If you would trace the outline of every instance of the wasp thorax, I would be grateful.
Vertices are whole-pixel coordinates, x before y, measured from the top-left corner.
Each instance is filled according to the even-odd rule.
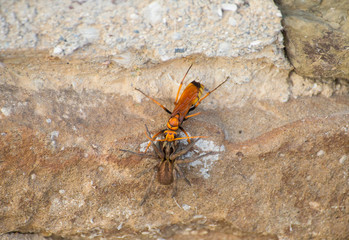
[[[168,122],[167,125],[168,128],[172,130],[177,130],[179,125],[179,119],[176,117],[171,117]]]

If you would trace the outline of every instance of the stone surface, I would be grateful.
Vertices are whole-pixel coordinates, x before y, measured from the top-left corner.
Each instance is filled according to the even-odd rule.
[[[253,0],[247,1],[239,1],[229,4],[218,1],[205,2],[199,1],[190,2],[184,1],[142,1],[138,0],[121,2],[115,1],[101,2],[97,3],[93,1],[60,1],[53,5],[46,1],[31,2],[33,3],[4,1],[1,5],[2,18],[1,23],[0,50],[4,50],[34,47],[38,50],[50,49],[53,55],[60,56],[69,55],[82,47],[91,56],[112,55],[114,60],[120,64],[134,64],[135,58],[121,60],[125,52],[137,51],[137,56],[132,56],[143,61],[162,61],[197,54],[203,54],[210,57],[222,56],[227,57],[234,57],[262,51],[266,46],[274,46],[274,54],[267,57],[271,60],[286,65],[288,64],[282,53],[281,14],[272,0],[264,1]],[[228,23],[230,19],[234,19],[234,26]],[[14,9],[10,14],[5,9]],[[88,49],[83,47],[88,45]]]
[[[285,30],[285,42],[287,54],[298,75],[306,77],[320,79],[328,78],[333,80],[338,78],[349,79],[349,54],[348,50],[349,40],[349,20],[346,18],[349,10],[349,1],[343,1],[327,0],[321,1],[277,0],[284,17],[283,23]]]
[[[347,228],[348,216],[348,161],[343,160],[349,153],[349,97],[324,97],[300,98],[283,103],[276,101],[246,101],[242,107],[237,105],[228,108],[216,103],[220,108],[210,109],[211,96],[199,106],[202,114],[185,122],[184,126],[192,136],[197,135],[210,136],[195,147],[197,152],[220,148],[221,154],[183,167],[193,186],[189,187],[180,178],[178,195],[175,199],[171,198],[171,186],[166,187],[156,184],[145,206],[139,206],[150,176],[136,177],[138,173],[154,164],[153,160],[145,159],[118,151],[120,147],[138,152],[147,141],[144,132],[144,123],[154,133],[165,125],[168,115],[153,102],[134,103],[131,98],[95,89],[76,90],[72,87],[52,89],[46,88],[30,89],[32,85],[23,79],[19,85],[14,84],[18,79],[10,73],[23,71],[23,66],[12,65],[12,72],[1,71],[2,78],[6,80],[1,86],[1,114],[0,157],[0,202],[0,232],[36,233],[46,236],[72,238],[101,237],[113,239],[117,237],[136,238],[167,238],[180,239],[188,235],[194,239],[208,239],[225,237],[233,239],[270,239],[285,238],[298,239],[305,236],[323,238],[343,238],[349,234]],[[172,100],[158,99],[167,105],[173,102],[174,94]],[[227,99],[234,99],[233,94],[226,94]],[[65,64],[68,77],[70,65]],[[46,71],[52,69],[48,64]]]
[[[109,91],[130,95],[135,99],[140,97],[133,93],[132,86],[119,85],[124,82],[150,85],[148,94],[153,95],[165,93],[168,98],[168,92],[174,90],[190,63],[179,70],[173,67],[170,60],[199,55],[199,66],[193,69],[193,74],[209,88],[229,76],[233,77],[228,91],[235,91],[233,84],[245,83],[246,91],[236,94],[236,100],[252,98],[265,99],[275,99],[286,102],[290,96],[288,89],[287,77],[291,67],[284,55],[281,16],[280,12],[271,0],[265,1],[256,0],[227,2],[213,1],[209,2],[195,1],[191,3],[184,1],[112,1],[108,2],[80,1],[72,1],[65,0],[53,5],[44,0],[30,3],[23,1],[16,2],[4,1],[0,7],[1,19],[0,49],[6,58],[15,52],[22,50],[23,58],[36,57],[44,51],[44,56],[50,55],[69,61],[73,59],[85,59],[87,69],[89,62],[100,62],[102,68],[114,64],[112,75],[106,76],[94,75],[92,81],[98,81],[106,77],[108,84],[98,84],[98,88],[104,87]],[[38,78],[33,83],[35,88],[72,84],[74,88],[90,86],[90,81],[77,76],[79,70],[75,69],[76,75],[64,82],[60,81],[65,72],[57,72],[54,81]],[[165,62],[172,67],[163,73],[142,75],[138,77],[138,69],[143,69]],[[125,70],[132,70],[134,79],[129,81],[129,76],[123,74]],[[168,78],[168,73],[172,77],[173,81]],[[5,9],[14,9],[10,13]]]
[[[114,1],[106,2],[84,1],[61,1],[54,4],[44,1],[1,1],[0,8],[0,233],[0,239],[83,239],[90,238],[103,239],[300,239],[304,238],[345,239],[349,234],[348,225],[349,111],[348,85],[342,79],[314,81],[296,74],[284,56],[280,21],[281,15],[272,1],[235,0],[228,2],[212,1],[208,3],[196,0],[192,6],[185,1]],[[138,206],[150,179],[150,173],[138,178],[139,173],[155,164],[156,160],[144,158],[119,151],[120,148],[141,152],[148,143],[143,129],[145,123],[153,134],[165,127],[169,115],[134,89],[138,87],[171,109],[180,81],[191,63],[194,64],[185,81],[185,85],[195,79],[211,90],[229,76],[230,80],[202,102],[198,109],[201,114],[184,122],[183,126],[191,136],[205,136],[186,157],[213,150],[220,153],[182,166],[193,187],[187,185],[180,178],[177,198],[171,198],[172,186],[160,186],[156,183],[147,202],[142,207]],[[309,6],[316,5],[318,1],[307,1]]]
[[[3,69],[8,78],[1,78],[0,82],[4,83],[8,81],[12,84],[37,91],[41,89],[72,89],[78,92],[86,90],[99,90],[106,93],[114,93],[126,96],[131,96],[137,102],[141,102],[144,96],[133,89],[137,87],[142,88],[148,95],[169,100],[172,96],[176,95],[179,84],[190,64],[194,64],[187,77],[185,85],[194,80],[200,81],[208,89],[212,89],[229,76],[230,80],[221,89],[210,96],[209,104],[203,107],[208,108],[214,108],[218,102],[228,107],[236,105],[243,105],[246,100],[253,99],[265,100],[270,99],[285,102],[290,98],[289,84],[286,80],[289,74],[288,70],[278,68],[274,65],[261,60],[249,60],[241,58],[230,59],[220,58],[192,57],[175,60],[155,66],[151,64],[136,68],[126,69],[112,63],[105,64],[105,59],[94,60],[64,59],[52,58],[45,52],[26,52],[23,57],[10,54],[3,61]],[[226,98],[226,94],[234,93],[230,98]],[[19,63],[22,67],[17,69]]]
[[[292,72],[289,78],[291,85],[290,89],[291,95],[295,98],[303,96],[311,96],[322,95],[326,97],[329,97],[333,95],[346,95],[349,91],[349,83],[344,79],[337,79],[335,82],[329,79],[321,80],[316,80],[308,78],[305,78],[299,75],[295,72]]]
[[[53,238],[49,237],[45,237],[38,234],[30,234],[12,233],[8,233],[10,234],[6,234],[0,235],[0,239],[3,240],[46,240],[50,240]]]

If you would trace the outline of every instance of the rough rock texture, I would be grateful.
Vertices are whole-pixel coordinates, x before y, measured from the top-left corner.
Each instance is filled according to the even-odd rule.
[[[131,50],[138,50],[136,57],[145,61],[163,61],[198,53],[213,57],[219,56],[228,57],[234,57],[258,51],[263,58],[262,48],[273,46],[274,53],[268,54],[268,60],[288,65],[281,51],[283,46],[280,21],[282,16],[272,0],[264,1],[253,0],[247,1],[237,0],[230,3],[197,1],[143,1],[139,0],[131,1],[111,1],[97,3],[93,1],[60,1],[54,6],[49,2],[41,0],[34,3],[3,1],[1,5],[1,39],[0,49],[3,50],[34,47],[38,50],[50,49],[53,55],[59,56],[68,55],[80,48],[88,45],[85,49],[90,57],[113,54],[112,58],[120,64],[129,67],[135,65],[128,55]],[[12,9],[11,14],[6,11]]]
[[[281,13],[271,0],[265,1],[254,0],[246,1],[239,0],[228,3],[195,1],[190,3],[186,1],[105,1],[97,3],[93,1],[60,1],[53,5],[43,0],[34,2],[19,1],[15,3],[5,0],[0,7],[1,22],[0,27],[0,48],[7,57],[15,50],[35,48],[35,52],[27,52],[23,54],[24,58],[31,56],[36,57],[42,52],[48,55],[78,59],[86,59],[86,68],[92,67],[89,62],[101,63],[99,67],[114,65],[111,74],[102,77],[95,68],[83,77],[76,68],[74,74],[69,77],[63,72],[52,69],[55,75],[53,80],[40,77],[40,68],[34,80],[34,88],[47,87],[55,89],[57,85],[65,87],[71,85],[75,88],[104,88],[108,91],[125,95],[132,95],[135,99],[140,97],[128,83],[135,85],[149,85],[147,94],[154,96],[168,97],[170,91],[172,96],[188,65],[177,69],[167,64],[166,72],[158,71],[156,75],[150,74],[137,76],[138,68],[152,67],[161,62],[199,54],[201,68],[193,68],[191,78],[197,78],[210,88],[228,76],[233,77],[227,91],[235,91],[233,84],[245,84],[246,90],[237,94],[235,104],[249,98],[268,99],[287,101],[289,97],[287,78],[291,67],[283,54],[283,37],[281,33]],[[125,69],[134,70],[131,76],[124,74]],[[217,57],[223,57],[217,63]],[[10,14],[6,9],[13,9]]]
[[[349,42],[349,21],[347,17],[349,9],[349,1],[323,0],[303,1],[295,0],[276,0],[284,16],[283,24],[285,29],[285,43],[289,59],[298,74],[307,77],[320,79],[329,78],[333,80],[339,78],[349,79],[349,54],[348,50]]]
[[[108,2],[84,1],[60,1],[55,4],[44,1],[1,1],[0,8],[0,233],[0,239],[58,239],[62,238],[75,239],[95,238],[113,239],[283,239],[325,238],[344,239],[349,237],[348,225],[349,109],[348,86],[340,80],[333,82],[324,79],[322,84],[295,74],[284,56],[279,11],[271,1],[246,1],[236,0],[231,2],[195,1],[190,6],[187,1],[112,1]],[[134,89],[138,87],[171,109],[179,83],[188,67],[194,63],[184,84],[196,79],[211,90],[229,75],[231,79],[199,105],[200,115],[185,121],[183,126],[191,136],[205,136],[185,158],[212,150],[219,153],[182,166],[193,187],[187,185],[180,178],[177,198],[171,198],[172,186],[155,185],[147,202],[140,208],[139,203],[145,193],[151,174],[135,177],[142,171],[154,165],[156,161],[122,152],[118,148],[143,151],[148,141],[144,133],[144,124],[148,125],[152,134],[165,127],[169,115]],[[328,97],[337,93],[344,95]]]
[[[291,95],[295,98],[305,96],[312,96],[321,95],[327,97],[334,95],[347,95],[349,92],[349,82],[344,79],[336,79],[334,82],[333,79],[314,79],[300,76],[296,72],[292,71],[289,76],[289,80],[291,85],[290,89]]]
[[[3,240],[46,240],[44,239],[49,240],[54,239],[50,237],[45,237],[38,234],[30,234],[12,233],[8,233],[10,234],[5,234],[0,236],[0,239]]]
[[[267,239],[287,237],[297,239],[301,237],[344,238],[348,236],[347,223],[349,219],[348,209],[349,125],[349,98],[303,98],[286,103],[264,102],[246,103],[244,107],[236,107],[231,109],[203,111],[200,116],[185,123],[185,128],[193,135],[205,135],[210,136],[196,147],[199,152],[216,146],[223,150],[219,156],[202,160],[189,168],[187,164],[184,168],[193,186],[189,188],[181,179],[178,194],[175,200],[170,197],[171,187],[156,186],[146,204],[140,208],[139,204],[149,180],[150,174],[136,179],[138,173],[151,166],[153,161],[120,152],[118,147],[138,151],[146,139],[144,135],[144,122],[154,132],[166,122],[167,114],[151,103],[135,104],[130,99],[95,91],[86,91],[79,93],[73,90],[41,90],[36,92],[4,84],[1,88],[1,139],[0,187],[1,208],[0,231],[4,233],[14,231],[39,233],[46,236],[81,237],[138,237],[147,236],[179,239],[188,234],[198,239],[225,236],[229,236],[233,239],[260,238],[267,233]]]

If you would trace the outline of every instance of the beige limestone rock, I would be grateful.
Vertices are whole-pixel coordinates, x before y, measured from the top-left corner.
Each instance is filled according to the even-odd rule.
[[[150,101],[133,102],[131,98],[101,90],[52,89],[47,88],[33,89],[24,87],[29,80],[23,78],[20,87],[9,83],[19,80],[8,72],[2,70],[1,75],[7,79],[1,86],[0,105],[8,110],[1,113],[0,150],[0,195],[1,207],[0,232],[36,233],[46,236],[78,239],[92,237],[112,239],[116,237],[137,238],[165,238],[182,239],[189,234],[192,239],[208,239],[225,237],[233,239],[262,239],[285,238],[298,239],[305,236],[327,238],[340,238],[347,235],[348,203],[345,197],[348,191],[347,176],[349,162],[338,160],[349,153],[349,129],[348,120],[349,102],[347,97],[303,97],[284,103],[277,101],[248,101],[242,106],[209,109],[211,96],[200,105],[201,115],[187,121],[183,126],[192,135],[210,136],[195,147],[197,152],[204,152],[211,149],[220,149],[220,154],[193,164],[182,166],[193,187],[187,186],[181,178],[176,199],[171,198],[171,186],[166,187],[156,184],[145,206],[139,206],[150,176],[136,177],[138,173],[151,166],[155,161],[119,152],[119,148],[139,151],[147,140],[144,134],[144,123],[148,125],[153,134],[164,126],[169,115]],[[13,67],[11,72],[23,71],[21,66]],[[74,62],[74,66],[80,69],[85,63]],[[171,104],[173,100],[157,99],[162,102]],[[228,99],[234,99],[233,93],[224,95]],[[66,75],[69,76],[70,62],[66,69]],[[320,150],[325,153],[318,157]],[[45,67],[40,70],[43,75]],[[105,69],[98,74],[103,75]]]
[[[286,39],[285,43],[287,54],[298,75],[306,77],[320,79],[328,78],[333,80],[338,78],[349,79],[349,54],[347,48],[349,41],[349,22],[346,18],[349,8],[349,3],[346,1],[333,1],[329,0],[323,1],[300,1],[296,0],[286,1],[281,0],[277,2],[282,12],[285,17],[283,22]]]
[[[290,75],[291,86],[290,91],[292,92],[292,96],[296,98],[302,96],[312,96],[321,94],[326,97],[329,97],[333,95],[346,95],[349,91],[349,83],[343,79],[339,79],[336,81],[332,81],[328,79],[324,80],[316,80],[300,76],[293,71]]]
[[[340,81],[333,85],[326,82],[318,88],[307,90],[311,83],[307,79],[290,72],[291,68],[283,53],[283,38],[281,34],[281,15],[272,1],[238,0],[227,3],[194,1],[194,6],[183,0],[170,5],[165,1],[113,1],[105,2],[64,0],[53,4],[47,1],[3,1],[0,6],[0,227],[0,239],[40,239],[44,238],[90,239],[262,239],[345,238],[348,234],[348,183],[349,127],[348,123],[349,101],[347,96],[328,96],[348,91]],[[139,173],[155,164],[153,160],[120,152],[119,148],[140,151],[148,144],[143,125],[148,125],[152,134],[165,127],[168,116],[163,110],[133,89],[138,87],[171,109],[179,83],[188,67],[195,63],[184,84],[196,79],[211,90],[229,75],[231,80],[205,99],[198,109],[202,114],[185,122],[182,126],[193,136],[209,136],[199,142],[188,156],[213,150],[220,153],[181,167],[193,185],[189,186],[180,178],[177,198],[171,199],[172,186],[160,186],[156,183],[146,204],[138,206],[150,179],[150,174],[137,178]],[[327,19],[337,15],[328,14]]]

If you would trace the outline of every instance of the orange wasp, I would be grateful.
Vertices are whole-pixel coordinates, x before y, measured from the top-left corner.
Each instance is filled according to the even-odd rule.
[[[160,103],[140,90],[136,88],[136,90],[140,92],[144,95],[162,108],[171,115],[167,123],[167,128],[160,131],[151,138],[150,141],[167,141],[170,142],[183,139],[187,139],[190,144],[190,138],[200,138],[204,136],[198,136],[190,137],[186,131],[181,127],[182,122],[188,118],[196,116],[200,114],[200,112],[189,115],[187,115],[189,112],[194,110],[201,102],[204,99],[208,96],[223,84],[230,78],[228,77],[215,88],[211,91],[208,92],[201,98],[202,93],[204,89],[204,85],[196,81],[192,81],[184,90],[179,99],[178,99],[181,88],[182,88],[183,82],[191,68],[194,64],[191,64],[184,76],[179,86],[174,104],[176,106],[172,112],[170,111]],[[185,133],[186,137],[177,137],[177,130],[179,129]],[[162,133],[164,133],[165,139],[155,140],[157,136]],[[152,142],[149,143],[145,151],[146,152]]]

